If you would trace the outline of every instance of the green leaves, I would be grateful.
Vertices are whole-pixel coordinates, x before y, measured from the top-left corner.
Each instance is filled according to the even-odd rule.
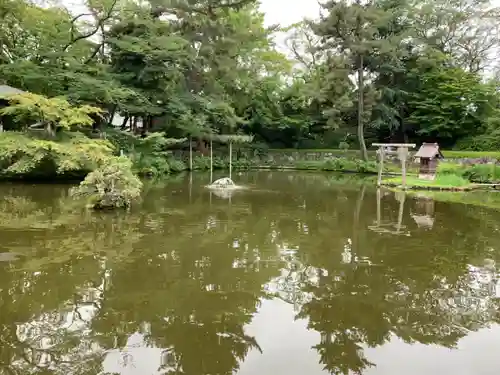
[[[65,130],[69,130],[74,126],[88,126],[92,125],[94,121],[91,116],[101,116],[103,112],[100,108],[87,105],[77,106],[72,106],[68,101],[61,97],[49,98],[40,95],[29,93],[7,96],[10,105],[0,110],[1,115],[9,115],[13,116],[21,122],[30,120],[44,124],[54,128],[61,128]],[[30,125],[27,121],[24,126]]]
[[[0,0],[0,76],[3,83],[49,98],[64,97],[65,102],[32,104],[19,102],[3,113],[14,116],[20,126],[40,120],[43,112],[52,134],[56,126],[64,129],[92,123],[99,129],[120,116],[125,130],[145,136],[152,132],[160,132],[167,138],[200,138],[219,134],[250,134],[261,140],[293,148],[309,141],[308,147],[336,147],[357,132],[360,144],[365,133],[374,140],[403,138],[417,143],[430,137],[451,145],[458,144],[478,131],[497,135],[500,124],[495,106],[499,99],[493,89],[480,82],[478,73],[491,63],[490,54],[498,45],[495,29],[499,13],[485,1],[417,0],[326,1],[323,7],[323,15],[317,20],[305,20],[289,26],[265,26],[264,17],[253,0],[159,0],[136,3],[107,0],[86,0],[87,11],[78,15],[59,5],[40,7],[24,0]],[[275,45],[275,31],[287,33],[288,57]],[[444,67],[456,68],[473,75],[468,78],[454,70],[455,78],[445,77]],[[420,81],[427,74],[434,77],[434,81]],[[466,98],[460,102],[453,99],[459,94]]]
[[[409,104],[412,112],[407,121],[415,126],[420,134],[452,144],[454,139],[464,137],[468,135],[481,133],[486,130],[486,121],[491,113],[491,100],[496,95],[488,86],[484,85],[476,75],[466,72],[459,68],[452,68],[443,66],[426,72],[416,71],[412,74],[418,74],[418,91],[411,93]]]
[[[122,157],[116,157],[109,160],[109,162],[88,174],[78,187],[73,189],[71,193],[75,198],[87,198],[91,207],[95,209],[128,208],[135,199],[136,201],[140,196],[142,187],[142,183],[137,176],[133,175],[131,162],[128,158]]]
[[[73,134],[66,140],[62,142],[51,141],[33,138],[26,134],[20,133],[2,132],[0,136],[0,177],[8,177],[16,179],[26,178],[32,176],[38,176],[44,178],[53,178],[59,175],[67,174],[81,177],[102,165],[107,164],[115,149],[109,142],[102,140],[92,140],[80,134]]]

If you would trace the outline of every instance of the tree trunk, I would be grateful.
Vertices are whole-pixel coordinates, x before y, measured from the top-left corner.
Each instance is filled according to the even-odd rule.
[[[127,125],[127,123],[129,120],[129,116],[125,116],[121,126],[121,130],[125,130]]]
[[[232,143],[230,140],[229,145],[229,177],[231,180],[232,176]]]
[[[115,105],[114,105],[111,110],[110,113],[107,125],[112,126],[113,126],[112,122],[113,122],[116,112],[116,110],[117,106]]]
[[[148,131],[151,132],[153,131],[154,123],[154,119],[152,115],[149,115],[148,118]]]
[[[135,116],[134,115],[133,120],[131,127],[131,132],[134,134],[136,134],[137,130],[137,126],[138,118],[139,117]]]
[[[148,130],[148,125],[149,123],[148,116],[144,116],[143,118],[142,116],[142,124],[141,133],[141,137],[146,137]]]
[[[366,161],[368,160],[368,156],[364,136],[363,112],[364,96],[364,77],[363,70],[364,72],[363,60],[363,56],[359,54],[358,77],[358,107],[357,132],[360,148],[361,158]]]
[[[400,119],[400,126],[403,138],[403,143],[409,143],[408,135],[406,129],[406,125],[404,115],[404,111],[403,107],[400,107],[399,113]]]
[[[45,126],[46,131],[49,136],[53,138],[54,136],[55,138],[55,131],[50,122],[47,122]]]
[[[212,139],[210,139],[210,183],[214,182],[213,181],[213,146]]]

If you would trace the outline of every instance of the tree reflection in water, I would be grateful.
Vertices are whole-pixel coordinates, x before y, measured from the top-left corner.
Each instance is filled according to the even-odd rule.
[[[314,347],[325,370],[333,374],[361,373],[372,364],[364,355],[364,348],[381,346],[395,335],[408,343],[436,344],[452,348],[462,336],[498,321],[497,283],[498,213],[487,209],[436,202],[429,204],[408,196],[402,202],[381,193],[382,204],[377,204],[377,193],[353,180],[343,184],[330,175],[269,173],[251,175],[252,183],[264,189],[239,193],[229,201],[211,196],[203,187],[205,180],[194,181],[189,195],[183,180],[161,188],[149,188],[142,206],[127,213],[92,215],[68,207],[64,187],[17,188],[0,195],[0,251],[16,252],[19,259],[0,263],[0,374],[94,374],[125,369],[170,374],[228,374],[236,371],[250,350],[260,350],[257,337],[248,336],[246,329],[264,298],[279,298],[295,306],[297,318],[307,319],[309,327],[320,333],[320,341]],[[368,229],[381,221],[394,224],[406,236]],[[433,218],[431,227],[413,219],[417,215]]]

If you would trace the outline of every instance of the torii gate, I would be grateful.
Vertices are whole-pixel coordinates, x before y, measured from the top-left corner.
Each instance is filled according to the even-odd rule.
[[[383,169],[383,164],[386,151],[385,150],[386,147],[396,147],[397,149],[396,153],[401,162],[402,170],[402,186],[404,190],[406,187],[406,161],[409,153],[408,148],[415,148],[417,144],[401,143],[373,143],[372,146],[379,147],[377,152],[379,155],[378,171],[378,175],[377,186],[381,186],[382,175]],[[394,152],[390,152],[391,155]]]

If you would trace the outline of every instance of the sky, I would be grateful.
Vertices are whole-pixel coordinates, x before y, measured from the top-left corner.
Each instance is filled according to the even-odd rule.
[[[316,18],[319,13],[319,8],[317,0],[261,0],[261,10],[266,14],[266,23],[270,25],[278,23],[283,26],[285,26],[300,21],[305,17],[310,18]]]
[[[265,15],[265,23],[267,26],[276,24],[280,24],[282,26],[287,26],[300,21],[304,18],[317,18],[319,14],[319,6],[317,0],[260,0],[261,4],[260,9]],[[288,51],[286,44],[287,34],[277,33],[274,37],[275,44],[280,52],[287,53]]]

